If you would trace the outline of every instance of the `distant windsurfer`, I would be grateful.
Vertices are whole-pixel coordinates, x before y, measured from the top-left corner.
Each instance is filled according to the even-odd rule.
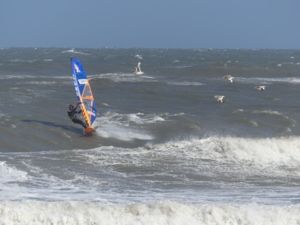
[[[74,123],[80,124],[81,125],[85,128],[87,128],[87,126],[84,120],[83,120],[81,112],[82,112],[80,107],[78,106],[82,103],[80,102],[75,105],[77,106],[75,106],[72,104],[69,105],[69,109],[67,113],[69,117],[72,121]]]

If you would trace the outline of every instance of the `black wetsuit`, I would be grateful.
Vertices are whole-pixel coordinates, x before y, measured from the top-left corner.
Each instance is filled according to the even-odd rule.
[[[78,107],[80,103],[78,103],[72,110],[68,110],[68,112],[67,112],[69,117],[72,121],[73,122],[81,125],[85,128],[87,128],[87,126],[85,122],[82,118],[81,113],[82,112],[80,108],[79,110]]]

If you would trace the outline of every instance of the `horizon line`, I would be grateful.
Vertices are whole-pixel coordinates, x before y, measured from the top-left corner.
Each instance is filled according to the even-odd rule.
[[[43,46],[17,46],[1,47],[0,45],[0,50],[11,49],[110,49],[114,50],[118,49],[123,50],[136,49],[155,50],[155,49],[160,50],[300,50],[300,46],[299,48],[274,48],[264,47],[258,48],[260,47],[254,48],[241,47],[231,48],[223,48],[215,47],[217,48],[209,47],[114,47],[110,46],[100,47],[72,47],[68,46],[60,47],[51,46],[47,47]]]

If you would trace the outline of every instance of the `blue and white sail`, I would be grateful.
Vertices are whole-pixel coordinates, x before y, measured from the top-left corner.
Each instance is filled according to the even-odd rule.
[[[90,84],[85,71],[82,65],[79,60],[75,58],[71,58],[72,72],[75,90],[77,97],[78,101],[82,103],[80,105],[82,112],[83,117],[88,127],[91,127],[94,122],[96,118],[96,112],[97,114],[94,98]]]

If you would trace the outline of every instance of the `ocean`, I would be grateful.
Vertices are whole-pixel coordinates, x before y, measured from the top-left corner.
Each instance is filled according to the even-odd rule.
[[[240,49],[71,49],[49,48],[0,48],[0,224],[55,224],[94,224],[146,225],[225,224],[300,225],[300,108],[299,104],[300,70],[300,50]],[[70,57],[80,59],[91,81],[98,112],[95,124],[96,130],[93,136],[84,136],[80,126],[72,123],[67,116],[68,104],[77,102],[71,74]],[[140,60],[144,75],[135,75],[133,71]],[[225,101],[222,105],[216,102],[215,95],[225,95]],[[223,77],[230,74],[235,78],[233,83],[226,81]],[[266,85],[266,91],[255,90],[256,85]]]

